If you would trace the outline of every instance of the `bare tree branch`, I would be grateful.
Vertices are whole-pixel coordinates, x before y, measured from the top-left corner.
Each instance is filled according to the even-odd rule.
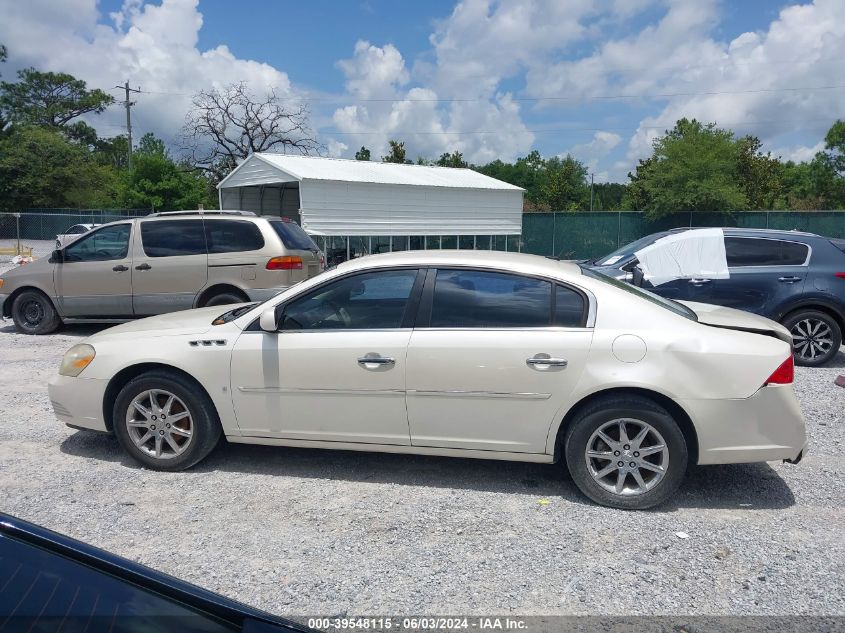
[[[262,98],[256,98],[243,82],[221,89],[202,90],[194,96],[182,130],[183,148],[188,154],[191,164],[210,173],[219,179],[251,153],[273,151],[306,155],[323,153],[325,148],[317,140],[310,126],[310,112],[305,104],[289,106],[272,89]]]

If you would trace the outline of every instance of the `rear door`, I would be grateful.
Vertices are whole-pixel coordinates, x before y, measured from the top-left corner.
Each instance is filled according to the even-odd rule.
[[[55,287],[62,314],[67,317],[126,317],[132,315],[130,246],[132,239],[132,224],[128,222],[101,227],[81,237],[63,249],[63,261],[55,266]]]
[[[202,219],[177,219],[152,218],[139,221],[139,234],[134,247],[132,264],[133,306],[135,315],[142,316],[158,314],[192,308],[198,292],[205,286],[208,274],[208,256],[206,250]]]
[[[767,316],[771,314],[781,305],[802,294],[807,274],[807,266],[809,259],[809,246],[800,242],[774,238],[735,236],[725,236],[726,254],[730,277],[726,279],[693,279],[686,282],[690,290],[688,300],[725,306],[748,311]]]
[[[592,339],[592,329],[587,327],[588,297],[579,290],[544,279],[491,270],[443,269],[429,271],[417,321],[408,348],[406,377],[408,415],[412,445],[526,453],[545,453],[549,428],[561,408],[569,405],[572,390],[583,370]]]

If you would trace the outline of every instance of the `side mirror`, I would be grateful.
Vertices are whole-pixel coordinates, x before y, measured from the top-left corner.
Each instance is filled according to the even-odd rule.
[[[57,250],[53,250],[49,258],[49,262],[54,263],[59,263],[63,262],[63,251],[58,249]]]
[[[274,333],[278,332],[278,323],[276,317],[276,312],[275,307],[264,310],[261,314],[259,320],[259,325],[262,331]]]

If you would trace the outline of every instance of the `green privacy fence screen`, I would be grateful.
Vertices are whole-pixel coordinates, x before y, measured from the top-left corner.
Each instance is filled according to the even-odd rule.
[[[644,235],[676,227],[695,227],[716,226],[797,230],[815,233],[830,237],[845,238],[845,211],[748,211],[729,214],[696,212],[675,214],[656,221],[649,220],[640,212],[615,212],[529,213],[523,214],[522,236],[452,235],[422,237],[414,236],[388,238],[380,236],[350,238],[350,252],[356,255],[364,253],[414,249],[487,249],[515,251],[572,259],[595,257],[605,254]],[[51,240],[75,223],[101,223],[147,214],[146,210],[107,209],[87,210],[59,209],[30,209],[21,213],[19,224],[13,213],[0,213],[0,239],[15,239],[20,226],[20,239]],[[346,237],[339,236],[330,238],[317,238],[318,245],[329,249],[346,250]]]

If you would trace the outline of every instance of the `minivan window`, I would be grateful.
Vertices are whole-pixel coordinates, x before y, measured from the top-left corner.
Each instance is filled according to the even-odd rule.
[[[545,327],[550,325],[552,283],[543,280],[505,273],[454,269],[439,269],[435,280],[430,327],[493,328],[529,327]]]
[[[191,255],[206,254],[206,248],[203,230],[203,219],[195,220],[151,220],[141,222],[141,236],[144,253],[149,257],[186,256]]]
[[[259,228],[253,222],[238,220],[205,219],[206,238],[209,254],[251,251],[263,248],[265,243]]]
[[[128,254],[129,238],[131,228],[129,224],[119,224],[98,229],[76,240],[64,249],[63,258],[64,262],[105,261],[125,258]]]
[[[274,220],[269,222],[273,229],[280,238],[285,248],[293,250],[319,250],[316,244],[311,238],[299,225],[292,222],[278,220]]]
[[[380,329],[401,327],[404,311],[417,276],[417,270],[396,270],[369,273],[345,277],[320,288],[302,298],[297,299],[284,306],[282,330],[316,329]]]
[[[802,265],[806,262],[809,248],[806,244],[795,242],[773,239],[738,237],[725,237],[725,244],[727,263],[729,267],[758,266],[787,266]]]

